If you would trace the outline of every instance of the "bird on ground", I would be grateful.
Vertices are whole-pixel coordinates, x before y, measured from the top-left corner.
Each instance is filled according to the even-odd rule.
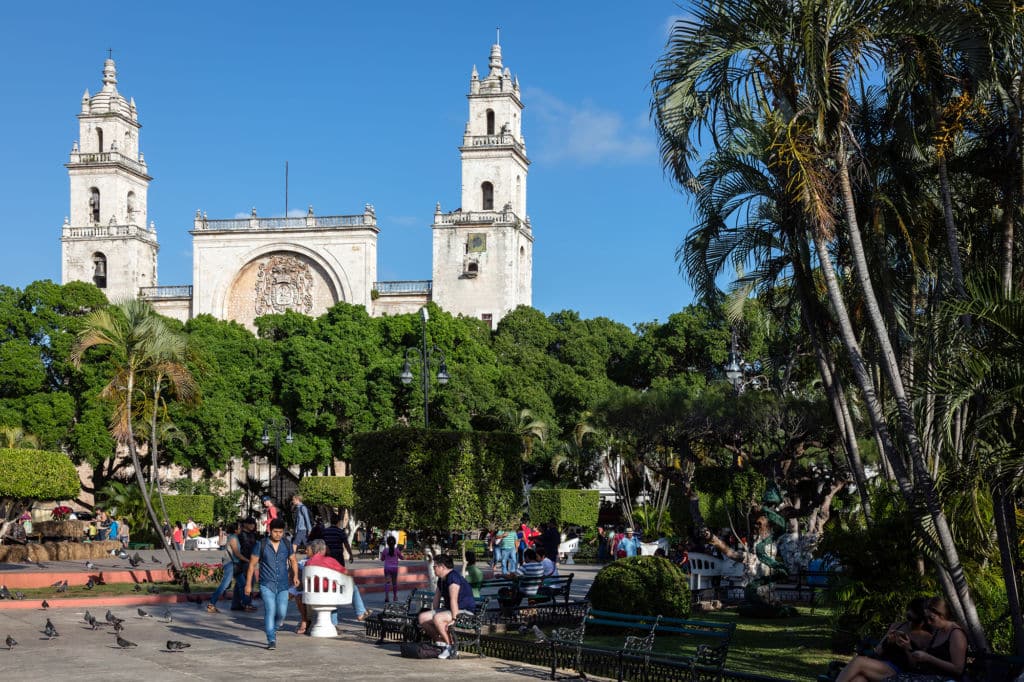
[[[87,561],[85,565],[86,565],[87,570],[93,570],[97,567],[91,561]]]
[[[15,597],[13,597],[17,600],[22,600],[26,599],[26,595],[22,592],[20,591],[16,591],[15,593]]]
[[[106,621],[106,622],[111,623],[115,620],[116,620],[116,618],[109,609],[108,609],[104,617]]]
[[[5,584],[4,586],[0,586],[0,599],[11,599],[13,598]]]
[[[137,558],[137,554],[135,557],[132,557],[128,558],[129,563],[133,568],[137,568],[140,564],[141,562],[142,564],[141,559]]]
[[[151,585],[147,587],[147,592],[151,594],[158,594],[160,590],[155,585]]]
[[[119,633],[123,631],[124,629],[122,625],[122,621],[118,620],[113,623],[113,628],[115,632],[115,633]]]
[[[87,614],[86,622],[90,625],[92,630],[95,631],[99,627],[99,623],[93,615]]]
[[[123,550],[121,550],[121,551],[117,553],[117,557],[121,559],[127,560],[129,558],[128,557],[127,553]]]
[[[42,602],[41,607],[45,610],[49,608],[49,606],[48,602],[44,599]]]
[[[83,619],[85,622],[89,622],[93,617],[89,610],[87,609],[83,615]]]
[[[166,643],[166,647],[168,651],[180,651],[190,647],[191,645],[185,642],[174,640],[168,640]]]
[[[532,630],[537,642],[544,642],[548,639],[545,634],[537,625],[533,625]]]
[[[85,586],[86,590],[92,590],[96,583],[95,582],[94,577],[90,576]]]
[[[172,622],[172,615],[169,609],[165,609],[162,615],[165,620],[165,622],[170,623]]]
[[[48,567],[42,563],[37,561],[38,562],[35,562],[36,567],[41,569],[45,569]]]
[[[63,580],[59,580],[52,584],[51,583],[51,587],[58,588],[62,586],[63,582]]]
[[[151,562],[155,563],[159,563],[159,559],[156,558],[155,555],[151,555]]]
[[[153,616],[141,608],[138,608],[137,611],[139,617],[146,618],[150,618]]]
[[[127,640],[123,638],[119,635],[116,635],[116,642],[119,647],[123,649],[135,647],[138,645],[133,642]]]
[[[52,623],[48,618],[43,631],[51,640],[54,637],[58,637],[59,635]]]
[[[5,642],[8,648],[8,650],[12,650],[18,643],[12,636],[8,635],[6,638]],[[167,643],[170,644],[170,642]]]
[[[66,593],[68,590],[68,581],[64,580],[62,583],[56,590],[57,593]]]
[[[141,588],[142,589],[140,584],[136,583],[133,588],[133,592],[141,592]]]
[[[145,562],[137,551],[135,553],[132,558],[138,563],[140,564]]]

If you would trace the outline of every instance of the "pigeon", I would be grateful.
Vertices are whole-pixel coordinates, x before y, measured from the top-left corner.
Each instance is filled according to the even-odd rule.
[[[115,633],[119,633],[123,631],[122,621],[118,620],[113,623],[113,628],[115,632]]]
[[[155,555],[151,555],[151,562],[156,563],[160,563],[158,558],[155,557]]]
[[[139,617],[146,618],[150,618],[153,616],[141,608],[138,608],[137,611]]]
[[[93,570],[97,567],[90,561],[86,561],[86,566],[87,570]]]
[[[129,558],[127,554],[124,550],[122,550],[116,554],[117,557],[121,559],[127,560]]]
[[[133,568],[137,568],[141,562],[141,560],[136,553],[135,557],[128,558],[129,563]]]
[[[162,615],[165,620],[165,622],[170,623],[172,622],[172,615],[169,609],[165,609]]]
[[[26,599],[26,595],[22,592],[20,591],[16,591],[15,593],[15,597],[13,597],[17,600],[22,600]]]
[[[41,607],[45,610],[49,608],[49,606],[48,602],[44,599],[42,602]]]
[[[52,584],[51,583],[51,587],[58,588],[62,587],[63,581],[64,580],[59,580]]]
[[[58,588],[57,586],[56,592],[61,593],[66,593],[68,590],[68,581],[64,580],[62,583]]]
[[[56,630],[51,621],[48,618],[43,631],[46,636],[51,639],[55,637],[59,636],[59,634]]]
[[[35,564],[37,568],[44,569],[45,569],[48,567],[42,563],[37,561]]]
[[[151,594],[158,594],[160,590],[155,585],[151,585],[147,587],[147,592]]]
[[[537,642],[546,642],[547,638],[545,634],[537,625],[533,625],[532,630]]]
[[[136,552],[132,558],[136,563],[140,564],[145,562],[142,558],[138,552]]]
[[[86,622],[90,622],[90,620],[94,619],[94,618],[91,613],[87,610],[86,610],[83,616],[83,620]]]
[[[93,615],[87,614],[86,622],[90,625],[92,630],[95,631],[99,627],[99,623]]]
[[[116,642],[119,647],[123,649],[135,647],[138,645],[133,642],[127,640],[123,638],[119,635],[116,635]]]
[[[190,647],[191,645],[187,643],[181,641],[173,640],[168,640],[166,643],[166,647],[168,651],[180,651]]]
[[[104,617],[107,623],[113,623],[116,619],[116,618],[109,609],[108,609]]]
[[[142,589],[140,584],[136,583],[133,588],[133,592],[141,592],[141,588]]]
[[[6,586],[5,584],[4,586],[0,586],[0,599],[14,599]]]
[[[90,576],[85,586],[86,590],[92,590],[96,583],[95,582],[94,577]]]
[[[8,635],[6,638],[5,642],[8,648],[8,650],[12,650],[18,643],[12,636]],[[168,645],[172,644],[168,641]]]

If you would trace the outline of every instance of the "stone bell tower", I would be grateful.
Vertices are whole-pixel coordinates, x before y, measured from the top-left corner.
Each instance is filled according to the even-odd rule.
[[[532,228],[526,212],[526,185],[529,162],[522,132],[522,104],[518,79],[503,65],[500,43],[491,47],[488,73],[482,80],[474,66],[470,80],[469,115],[460,149],[462,164],[461,209],[443,214],[440,205],[436,207],[433,225],[433,299],[448,312],[483,319],[493,325],[518,305],[532,305]]]
[[[70,212],[62,228],[62,282],[85,281],[95,283],[112,302],[137,297],[141,287],[156,287],[158,243],[154,224],[147,224],[147,191],[150,180],[144,158],[139,149],[139,123],[134,99],[127,100],[118,92],[115,62],[108,58],[103,67],[103,87],[91,98],[88,90],[83,94],[79,118],[79,138],[73,145],[67,167],[70,181]]]

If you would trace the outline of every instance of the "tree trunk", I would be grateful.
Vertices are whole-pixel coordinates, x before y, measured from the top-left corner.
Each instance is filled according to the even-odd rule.
[[[940,156],[938,160],[938,169],[947,245],[949,251],[954,287],[958,296],[966,299],[967,294],[965,289],[956,228],[953,212],[951,194],[948,177],[946,160],[944,156]]]
[[[915,492],[921,495],[934,524],[934,531],[940,545],[944,562],[948,569],[964,612],[966,629],[969,639],[976,650],[988,651],[987,642],[951,531],[936,492],[933,479],[927,470],[916,428],[913,412],[906,394],[897,359],[880,311],[867,264],[857,218],[845,149],[841,146],[838,155],[839,176],[850,249],[854,264],[854,269],[862,293],[865,311],[872,327],[881,352],[881,363],[898,408],[903,434],[909,448]]]
[[[1021,608],[1021,595],[1018,569],[1014,554],[1018,544],[1012,496],[1006,494],[1001,484],[996,483],[991,490],[997,542],[1000,554],[1001,568],[1006,589],[1013,633],[1014,648],[1013,655],[1024,656],[1024,615]]]

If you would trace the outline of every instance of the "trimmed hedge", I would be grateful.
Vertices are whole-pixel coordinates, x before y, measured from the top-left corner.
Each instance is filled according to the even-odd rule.
[[[333,507],[346,507],[350,508],[354,506],[353,480],[351,476],[309,476],[301,479],[298,490],[303,498],[303,502],[308,505],[323,505]]]
[[[535,523],[555,519],[560,526],[575,525],[590,528],[597,525],[600,502],[600,493],[596,490],[562,489],[535,489],[530,492],[530,518]]]
[[[67,456],[61,453],[27,449],[0,449],[0,498],[19,501],[28,500],[60,500],[77,498],[81,485],[75,466]]]
[[[690,616],[691,600],[688,578],[682,570],[665,558],[654,556],[640,556],[616,560],[598,572],[587,595],[594,609],[641,615],[659,615],[676,618],[686,618]]]
[[[361,434],[353,438],[353,468],[357,515],[371,526],[441,531],[510,525],[521,513],[521,440],[516,434],[497,432],[451,432],[399,427],[383,431]]]
[[[163,497],[170,524],[174,524],[179,521],[185,523],[190,517],[197,523],[203,525],[212,524],[214,519],[214,495],[166,495]],[[154,504],[159,508],[159,502],[154,499]]]

